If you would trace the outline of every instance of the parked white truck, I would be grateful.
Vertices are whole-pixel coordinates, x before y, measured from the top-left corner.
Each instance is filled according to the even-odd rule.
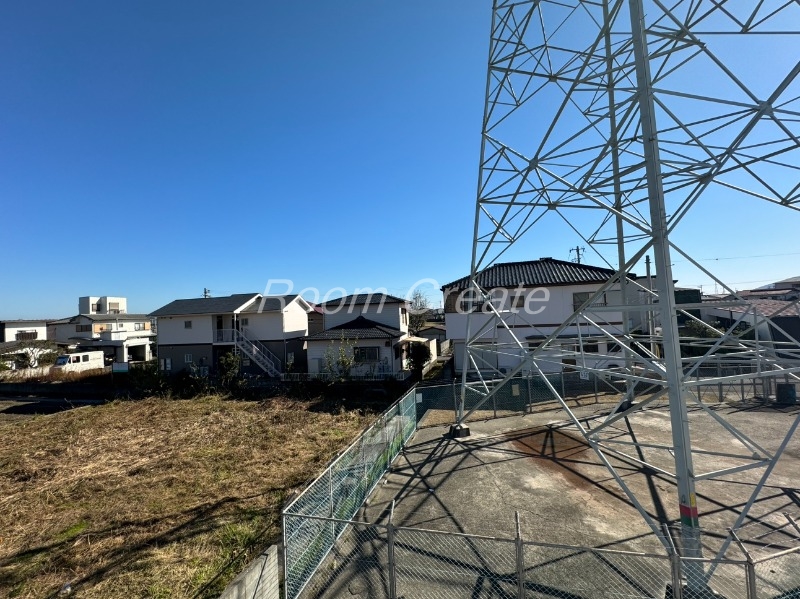
[[[99,351],[89,351],[72,353],[58,356],[53,366],[51,367],[51,371],[60,372],[74,372],[98,369],[103,369],[105,366],[104,352]]]

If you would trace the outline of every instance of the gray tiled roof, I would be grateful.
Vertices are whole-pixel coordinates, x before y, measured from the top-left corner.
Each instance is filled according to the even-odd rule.
[[[318,304],[324,307],[331,307],[363,305],[365,304],[372,305],[376,305],[392,303],[406,303],[407,300],[387,294],[375,292],[371,294],[365,293],[345,296],[344,298],[337,298]]]
[[[296,293],[291,295],[275,296],[263,296],[246,308],[243,312],[251,313],[264,312],[281,311],[287,305],[296,299],[298,296]]]
[[[310,336],[304,338],[311,341],[327,340],[352,339],[392,339],[401,337],[404,334],[400,331],[361,316],[354,320]]]
[[[485,288],[513,288],[521,285],[525,287],[536,286],[553,286],[575,284],[605,282],[614,274],[614,270],[610,269],[547,258],[543,258],[538,260],[519,262],[498,263],[487,268],[478,275],[478,283]],[[443,291],[448,288],[463,289],[467,288],[469,284],[469,275],[442,286]],[[633,279],[636,275],[630,275]]]
[[[261,296],[257,293],[246,293],[244,294],[236,294],[224,297],[198,298],[175,300],[151,313],[150,316],[169,316],[199,314],[226,313],[231,313],[240,308],[254,299]]]

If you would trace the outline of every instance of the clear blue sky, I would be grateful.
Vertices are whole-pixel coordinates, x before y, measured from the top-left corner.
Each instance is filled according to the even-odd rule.
[[[76,313],[79,295],[127,295],[130,311],[149,312],[177,298],[198,297],[206,286],[216,295],[263,290],[269,279],[293,279],[296,289],[382,287],[401,296],[414,281],[428,277],[443,283],[467,274],[469,267],[491,6],[490,0],[357,0],[298,2],[136,1],[4,2],[0,8],[0,171],[4,252],[0,293],[0,318],[61,317]],[[799,274],[796,213],[758,206],[750,213],[711,212],[704,223],[710,239],[696,250],[700,259],[782,254],[778,257],[707,262],[740,289]],[[569,243],[543,235],[529,255],[569,259]],[[730,231],[748,231],[748,241],[731,238]],[[680,280],[690,286],[708,281]]]

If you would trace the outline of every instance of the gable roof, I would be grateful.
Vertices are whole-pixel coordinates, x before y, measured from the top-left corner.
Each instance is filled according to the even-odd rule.
[[[477,280],[478,284],[485,288],[513,288],[519,286],[527,287],[538,286],[553,286],[605,282],[614,275],[615,271],[611,269],[547,258],[531,261],[498,263],[488,267],[478,274]],[[466,289],[470,284],[470,276],[466,276],[444,285],[441,290],[452,289]],[[636,278],[635,274],[629,277]]]
[[[151,313],[150,316],[168,316],[202,314],[223,313],[233,313],[242,309],[255,299],[261,296],[257,293],[246,293],[244,294],[235,294],[224,297],[196,298],[175,300]]]
[[[296,293],[291,295],[273,296],[262,296],[241,312],[253,313],[268,312],[275,312],[283,310],[289,304],[294,301],[299,297],[303,303],[308,303]]]
[[[323,308],[331,307],[366,305],[377,305],[393,303],[407,303],[408,300],[387,294],[377,292],[371,293],[354,294],[326,301],[320,304]]]
[[[405,333],[361,316],[360,316],[355,319],[346,323],[306,337],[304,339],[313,341],[320,340],[359,339],[392,339],[401,337]]]

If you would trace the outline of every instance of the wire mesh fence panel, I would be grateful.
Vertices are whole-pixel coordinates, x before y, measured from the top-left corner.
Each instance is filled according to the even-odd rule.
[[[326,522],[323,526],[317,518],[332,518],[344,521],[350,521],[399,453],[403,445],[416,430],[416,409],[413,391],[407,394],[391,407],[323,472],[321,476],[305,489],[284,511],[284,537],[286,548],[286,589],[289,597],[304,585],[331,549],[335,541],[346,529],[346,523]],[[295,516],[309,516],[312,518],[299,518]]]
[[[310,579],[334,544],[337,534],[336,523],[302,516],[284,515],[283,520],[285,543],[284,551],[286,594],[288,599],[296,598],[303,587]]]
[[[671,564],[668,556],[646,555],[589,549],[546,546],[526,543],[524,554],[525,598],[530,599],[617,599],[621,598],[636,599],[660,599],[664,597],[667,585],[671,583]]]
[[[356,523],[349,523],[308,582],[299,594],[289,594],[288,598],[299,597],[306,599],[324,599],[362,597],[368,597],[378,599],[389,598],[387,527]]]
[[[396,562],[397,596],[408,598],[440,598],[511,599],[517,597],[516,554],[514,541],[433,532],[424,530],[396,529],[394,554]]]
[[[763,599],[779,597],[783,599],[796,598],[800,599],[800,550],[795,549],[787,552],[783,552],[773,557],[757,562],[754,567],[756,584],[756,599]]]
[[[681,558],[681,570],[685,586],[689,591],[699,597],[710,597],[721,596],[727,599],[748,599],[748,592],[746,563],[728,560],[713,560],[690,558]],[[718,595],[708,594],[715,591]]]

